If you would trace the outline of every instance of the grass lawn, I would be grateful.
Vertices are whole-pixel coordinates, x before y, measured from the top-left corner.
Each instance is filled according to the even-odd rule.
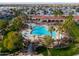
[[[70,56],[75,55],[79,53],[79,46],[78,48],[76,43],[75,43],[70,46],[70,47],[62,49],[52,49],[42,48],[38,50],[38,53],[40,53],[44,55],[45,56]],[[78,45],[79,45],[79,44],[78,43]]]

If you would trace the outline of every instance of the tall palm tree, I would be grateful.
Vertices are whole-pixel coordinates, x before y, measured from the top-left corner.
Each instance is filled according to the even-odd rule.
[[[51,43],[53,41],[52,36],[52,31],[54,31],[53,25],[52,27],[51,25],[49,29],[51,37]]]

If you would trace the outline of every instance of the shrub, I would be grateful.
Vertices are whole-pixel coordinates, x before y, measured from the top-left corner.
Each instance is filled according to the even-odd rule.
[[[6,35],[3,41],[3,44],[4,48],[5,48],[10,51],[13,51],[15,49],[20,49],[22,46],[22,40],[20,34],[16,32],[11,31],[11,32],[8,33],[7,36]]]

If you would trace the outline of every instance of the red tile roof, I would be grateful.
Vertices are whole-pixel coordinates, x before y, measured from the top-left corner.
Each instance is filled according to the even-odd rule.
[[[33,16],[33,18],[40,19],[51,19],[49,20],[54,19],[65,19],[65,17],[63,16]]]
[[[74,16],[75,21],[76,20],[79,20],[79,16]]]
[[[65,17],[66,16],[33,16],[33,18],[40,19],[51,19],[49,20],[53,19],[55,20],[59,20],[63,19],[64,21]],[[75,21],[76,20],[79,20],[79,16],[74,16]]]

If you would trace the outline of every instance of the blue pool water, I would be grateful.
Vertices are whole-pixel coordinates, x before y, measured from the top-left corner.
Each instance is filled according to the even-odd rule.
[[[56,39],[56,31],[53,31],[52,34],[52,38]]]
[[[32,30],[31,34],[36,35],[49,35],[50,37],[51,34],[48,30],[48,29],[43,26],[35,26]],[[52,33],[52,38],[56,39],[56,33],[58,32],[54,31]]]
[[[50,35],[50,32],[43,26],[35,26],[32,30],[31,34],[36,35]]]

